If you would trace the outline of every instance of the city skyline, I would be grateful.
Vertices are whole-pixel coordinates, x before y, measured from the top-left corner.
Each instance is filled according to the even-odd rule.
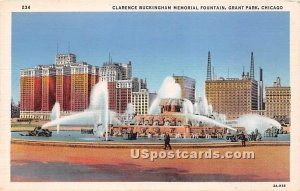
[[[254,51],[255,75],[257,80],[259,66],[264,69],[264,76],[265,86],[271,86],[277,75],[281,77],[283,85],[289,86],[289,78],[285,74],[289,73],[289,14],[285,12],[255,13],[184,13],[138,13],[138,17],[136,13],[14,13],[13,18],[12,59],[13,57],[12,72],[12,97],[15,101],[19,101],[19,70],[25,68],[32,68],[37,65],[53,64],[57,50],[57,42],[59,42],[58,53],[72,52],[76,54],[79,61],[86,61],[90,64],[101,67],[103,63],[108,61],[108,55],[110,51],[114,61],[125,63],[132,60],[133,76],[141,78],[147,78],[148,86],[150,92],[158,91],[162,81],[166,76],[177,75],[183,75],[194,78],[196,82],[197,93],[204,94],[204,83],[206,78],[207,52],[211,50],[212,60],[212,65],[218,77],[227,77],[229,66],[230,77],[241,77],[243,65],[248,72],[250,68],[250,52]],[[100,25],[105,27],[94,26],[95,22]],[[251,27],[246,28],[249,22]],[[70,41],[70,49],[67,47]]]

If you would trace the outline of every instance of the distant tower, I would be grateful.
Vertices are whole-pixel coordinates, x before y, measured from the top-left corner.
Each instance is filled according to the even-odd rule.
[[[109,51],[109,55],[108,64],[112,64],[112,58],[110,53]]]
[[[279,78],[278,76],[276,81],[279,87],[281,86],[281,81],[280,76]]]
[[[280,77],[277,77],[275,82],[273,82],[273,87],[281,87],[281,81]]]
[[[264,69],[260,68],[260,76],[259,81],[262,81],[263,83],[263,70]]]
[[[247,77],[245,73],[245,67],[243,66],[242,79],[247,79]]]
[[[264,110],[263,95],[263,91],[264,87],[263,82],[263,69],[261,68],[258,70],[260,71],[259,75],[260,73],[259,78],[259,87],[258,85],[259,90],[259,94],[258,105],[258,109],[260,110]]]
[[[211,71],[211,55],[209,50],[208,54],[208,58],[207,69],[207,79],[205,80],[212,80]]]
[[[253,80],[254,80],[254,59],[253,52],[251,52],[251,59],[250,72],[250,79]]]

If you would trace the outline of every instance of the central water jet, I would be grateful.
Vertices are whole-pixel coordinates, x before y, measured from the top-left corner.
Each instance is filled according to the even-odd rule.
[[[114,124],[120,124],[119,119],[115,118],[113,112],[109,111],[108,106],[108,95],[107,82],[98,82],[92,89],[90,99],[90,104],[87,110],[82,112],[60,118],[59,109],[59,103],[55,104],[52,110],[52,114],[51,121],[43,125],[42,128],[45,128],[53,126],[57,126],[58,130],[60,125],[93,125],[95,132],[96,136],[103,137],[105,132],[105,139],[108,140],[108,122],[110,121]]]
[[[50,117],[51,120],[55,120],[60,118],[60,106],[59,102],[56,102],[53,107],[52,110]],[[57,134],[59,134],[59,131],[60,125],[58,122],[57,127]]]

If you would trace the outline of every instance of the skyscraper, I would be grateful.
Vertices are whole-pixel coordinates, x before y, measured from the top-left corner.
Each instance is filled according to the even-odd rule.
[[[205,82],[205,90],[207,99],[209,104],[212,105],[214,111],[221,114],[225,114],[228,119],[236,119],[240,116],[244,114],[250,114],[252,110],[257,110],[257,98],[258,90],[257,82],[253,80],[247,79],[221,79],[217,80],[210,80]]]
[[[109,101],[109,109],[116,112],[120,114],[125,112],[128,103],[131,103],[131,99],[133,88],[133,87],[132,68],[131,61],[127,64],[112,62],[110,58],[108,62],[103,64],[103,65],[99,70],[99,81],[107,81],[108,85]]]
[[[132,78],[132,68],[131,61],[127,64],[112,62],[111,61],[109,62],[104,63],[102,67],[100,67],[99,72],[99,81],[115,82],[117,80],[127,80]]]
[[[124,113],[126,111],[127,107],[128,104],[132,102],[131,97],[132,99],[132,89],[133,85],[132,80],[117,80],[115,89],[116,87],[115,93],[116,91],[116,106],[115,111],[120,114]]]
[[[56,99],[56,70],[55,65],[47,65],[42,67],[42,100],[41,111],[51,111],[52,108],[55,103]]]
[[[29,69],[22,69],[20,72],[20,118],[32,118],[34,117],[30,114],[34,111],[40,111],[41,109],[42,89],[41,78],[42,72],[39,66],[35,68]]]
[[[56,101],[60,103],[61,111],[71,111],[71,69],[69,66],[59,65],[60,66],[56,66]]]
[[[291,99],[291,92],[290,87],[286,86],[281,86],[281,82],[279,76],[275,82],[274,82],[272,87],[266,87],[266,99],[265,108],[266,116],[274,119],[280,122],[282,122],[289,123],[290,121]]]
[[[133,76],[132,82],[133,80],[132,96],[132,100],[133,112],[136,114],[148,114],[148,112],[150,105],[149,99],[150,99],[149,93],[147,88],[147,84],[146,80],[141,79],[134,77]]]
[[[140,91],[136,92],[132,92],[132,100],[133,112],[136,114],[148,114],[149,109],[150,105],[149,101],[149,93],[147,89],[141,89]]]
[[[57,54],[55,58],[55,64],[58,65],[66,65],[74,63],[76,63],[76,55],[74,54],[69,53],[67,54]]]
[[[71,70],[71,111],[82,111],[87,108],[89,104],[89,100],[92,87],[91,80],[92,82],[92,66],[86,63],[86,62],[83,62],[79,63],[75,63],[71,65],[70,64]]]
[[[246,75],[243,70],[242,79],[236,78],[224,78],[222,77],[218,79],[208,80],[205,81],[205,91],[208,102],[208,104],[212,105],[214,111],[226,115],[227,119],[237,119],[240,115],[247,114],[251,113],[252,110],[258,110],[258,84],[254,77],[254,64],[253,53],[251,53],[250,74]],[[210,62],[210,54],[207,56],[209,57],[208,62]],[[207,65],[210,66],[210,64]]]
[[[85,62],[76,62],[76,54],[57,54],[55,58],[55,64],[49,65],[38,65],[33,69],[23,69],[20,73],[20,91],[21,105],[20,118],[30,118],[49,119],[49,115],[56,101],[60,103],[61,111],[82,111],[88,107],[91,89],[98,81],[98,67],[90,65]]]
[[[196,84],[195,79],[185,76],[174,76],[172,77],[176,80],[174,81],[179,84],[181,88],[181,97],[189,100],[193,103],[195,103],[195,88]]]

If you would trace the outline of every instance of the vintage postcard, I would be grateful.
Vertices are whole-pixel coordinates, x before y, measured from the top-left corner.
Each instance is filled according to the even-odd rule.
[[[300,1],[294,1],[128,1],[112,1],[108,2],[84,1],[17,1],[0,1],[1,63],[0,67],[1,97],[1,179],[0,190],[234,190],[299,190],[300,124],[299,108],[300,92],[299,35]]]

